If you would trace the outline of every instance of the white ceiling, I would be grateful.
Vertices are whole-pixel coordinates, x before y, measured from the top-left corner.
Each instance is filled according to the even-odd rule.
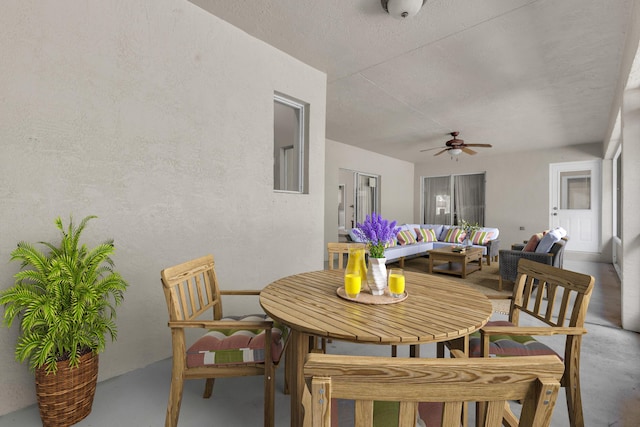
[[[626,35],[634,0],[428,0],[416,17],[398,21],[384,12],[378,0],[189,0],[195,4],[250,34],[328,74],[326,138],[413,162],[430,161],[436,151],[424,152],[419,150],[444,145],[450,131],[461,131],[459,138],[468,143],[491,143],[494,148],[478,148],[479,156],[502,152],[599,142],[605,140]]]

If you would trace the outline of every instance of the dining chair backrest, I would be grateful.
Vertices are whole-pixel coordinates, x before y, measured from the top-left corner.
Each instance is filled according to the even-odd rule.
[[[328,270],[341,269],[346,269],[349,251],[350,248],[366,249],[366,245],[363,243],[343,243],[327,242],[328,260]]]
[[[222,318],[222,305],[220,291],[215,271],[213,256],[206,256],[164,269],[161,273],[162,282],[171,321],[195,320],[211,309],[215,320]]]
[[[553,327],[564,327],[583,328],[594,284],[594,277],[585,274],[558,268],[526,259],[521,259],[518,264],[518,276],[514,286],[509,317],[509,321],[518,326],[521,314],[525,314]]]
[[[303,396],[305,410],[304,427],[327,427],[331,425],[332,405],[335,399],[355,400],[355,421],[357,426],[373,426],[374,401],[388,401],[399,402],[397,426],[402,427],[415,427],[420,406],[427,402],[442,402],[436,406],[441,419],[439,425],[443,427],[460,427],[463,402],[489,402],[483,425],[487,427],[498,427],[502,425],[504,404],[511,399],[524,401],[520,421],[520,427],[538,427],[549,426],[559,387],[559,381],[564,370],[563,363],[555,356],[516,357],[508,358],[468,358],[435,359],[347,356],[320,354],[308,354],[304,368],[305,378],[310,380]]]

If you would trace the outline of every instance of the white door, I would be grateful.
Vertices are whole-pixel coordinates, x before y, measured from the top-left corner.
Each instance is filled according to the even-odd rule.
[[[550,228],[560,226],[566,229],[569,238],[566,249],[572,251],[592,252],[596,253],[600,251],[600,211],[601,201],[600,160],[586,161],[550,164]]]

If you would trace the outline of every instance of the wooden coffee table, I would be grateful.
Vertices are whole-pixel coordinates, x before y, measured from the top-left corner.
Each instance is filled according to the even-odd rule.
[[[482,249],[473,247],[467,247],[461,252],[454,252],[452,247],[445,247],[428,251],[429,257],[429,267],[428,272],[431,274],[435,272],[460,276],[462,278],[466,278],[466,275],[478,270],[482,270]],[[434,261],[444,261],[447,263],[438,265],[434,267]]]

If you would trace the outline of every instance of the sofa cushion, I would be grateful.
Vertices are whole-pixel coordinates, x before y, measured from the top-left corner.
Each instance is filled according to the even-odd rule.
[[[447,232],[443,241],[449,243],[461,243],[464,239],[466,234],[464,230],[464,229],[457,227],[451,227]]]
[[[398,245],[407,245],[414,244],[416,243],[416,239],[411,231],[407,230],[403,230],[397,233],[397,235]]]
[[[498,228],[490,227],[482,227],[481,226],[480,231],[490,232],[492,233],[491,240],[494,240],[498,238],[499,236],[499,230]]]
[[[546,234],[542,238],[538,244],[535,250],[536,253],[548,253],[554,244],[560,240],[561,238],[566,236],[566,230],[560,227],[558,227],[551,230]]]
[[[433,242],[437,241],[435,230],[431,229],[420,228],[416,228],[415,230],[417,234],[417,241],[420,242]]]
[[[542,232],[541,233],[537,233],[531,236],[522,250],[524,252],[534,252],[540,241],[544,235],[546,233]]]
[[[384,253],[387,263],[393,262],[404,257],[406,257],[424,254],[429,250],[433,249],[435,243],[430,243],[416,242],[415,244],[409,245],[400,245],[393,247],[387,248]]]
[[[263,330],[227,329],[229,330],[211,330],[195,342],[187,351],[187,367],[221,364],[247,364],[260,363],[264,361],[265,338],[266,334]],[[272,336],[271,351],[274,362],[279,361],[283,351],[288,329],[275,323],[272,329]],[[270,320],[266,315],[260,314],[243,316],[227,316],[220,320],[234,320],[259,321]]]
[[[480,230],[474,230],[473,232],[472,230],[470,237],[469,236],[470,243],[478,245],[483,245],[487,244],[487,242],[493,238],[493,232],[486,231]]]

